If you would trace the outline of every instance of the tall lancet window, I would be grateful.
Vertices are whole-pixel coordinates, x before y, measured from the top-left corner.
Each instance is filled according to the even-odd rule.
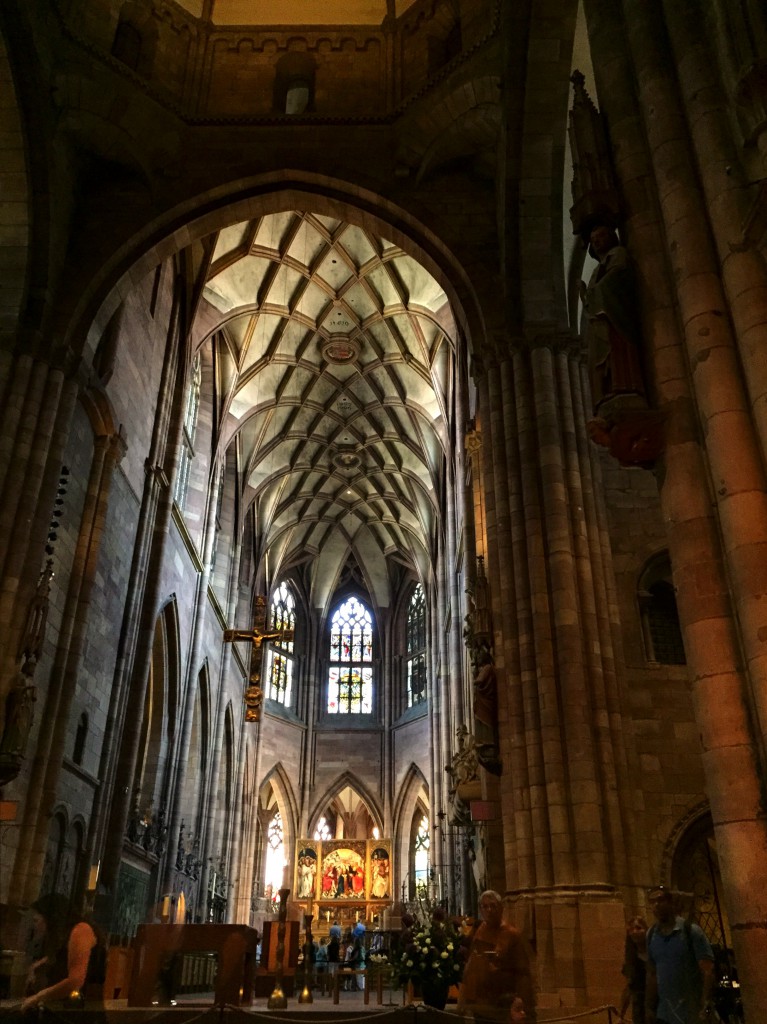
[[[273,640],[269,650],[269,662],[266,676],[268,698],[286,706],[291,705],[294,661],[294,642],[292,638],[296,623],[295,600],[287,582],[282,582],[276,589],[271,604],[269,622],[269,632],[290,631],[290,638]]]
[[[419,583],[415,588],[409,604],[407,622],[407,706],[411,707],[426,700],[426,610],[425,595]]]
[[[282,818],[279,810],[276,809],[268,825],[264,880],[266,894],[274,897],[282,886],[284,877],[285,853]]]
[[[430,834],[428,817],[424,815],[419,824],[416,832],[414,844],[414,869],[416,889],[416,895],[420,898],[425,897],[428,892],[430,852]]]
[[[191,377],[188,390],[181,445],[179,464],[174,487],[174,501],[181,508],[184,504],[188,486],[190,467],[195,454],[194,445],[200,401],[202,375],[200,357],[198,353],[192,366]]]
[[[373,635],[371,614],[367,607],[354,596],[341,603],[332,616],[330,642],[330,660],[327,711],[332,714],[368,714],[372,712],[372,661]]]

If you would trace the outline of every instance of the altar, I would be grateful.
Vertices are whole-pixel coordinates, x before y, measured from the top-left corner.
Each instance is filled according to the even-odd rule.
[[[293,901],[304,904],[304,913],[313,913],[319,926],[336,918],[373,920],[392,904],[392,840],[342,840],[298,840],[297,847]]]

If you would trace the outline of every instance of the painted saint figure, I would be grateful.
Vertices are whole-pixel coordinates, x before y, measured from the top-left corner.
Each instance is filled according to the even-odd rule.
[[[298,877],[297,898],[306,898],[311,897],[314,893],[317,864],[316,853],[312,850],[307,848],[300,851],[298,859]]]
[[[376,848],[373,852],[371,859],[371,897],[377,899],[385,899],[389,898],[389,886],[390,868],[388,852],[383,848]]]

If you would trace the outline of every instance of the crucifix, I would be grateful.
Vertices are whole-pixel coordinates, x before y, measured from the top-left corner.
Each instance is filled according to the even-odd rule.
[[[292,641],[294,631],[284,629],[267,633],[265,628],[266,610],[266,598],[260,595],[256,600],[253,629],[249,630],[228,629],[223,632],[223,643],[233,643],[245,640],[251,644],[251,652],[248,685],[245,691],[245,701],[246,707],[245,720],[249,722],[260,721],[263,693],[260,684],[263,653],[262,644],[266,640]]]

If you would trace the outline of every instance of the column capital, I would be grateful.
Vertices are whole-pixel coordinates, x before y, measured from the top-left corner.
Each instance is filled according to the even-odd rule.
[[[538,349],[549,349],[556,353],[564,353],[585,363],[587,358],[586,348],[582,337],[563,330],[541,328],[536,326],[525,328],[524,337],[520,341],[520,347],[532,351]]]

